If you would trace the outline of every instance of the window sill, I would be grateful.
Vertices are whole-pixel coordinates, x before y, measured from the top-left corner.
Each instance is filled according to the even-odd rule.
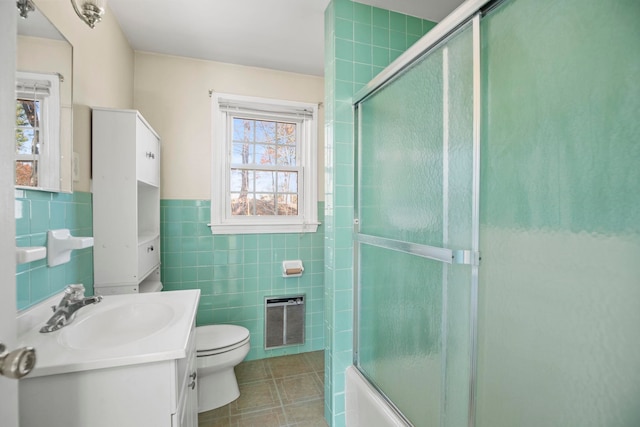
[[[235,234],[270,234],[293,233],[312,233],[317,231],[318,226],[321,223],[315,222],[316,223],[296,224],[216,224],[208,224],[211,230],[212,234],[216,235]]]

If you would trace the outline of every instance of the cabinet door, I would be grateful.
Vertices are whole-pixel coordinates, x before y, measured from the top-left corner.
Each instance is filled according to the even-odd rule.
[[[136,153],[137,179],[154,186],[159,186],[160,178],[160,144],[159,140],[153,132],[147,127],[145,123],[138,119],[136,125]]]
[[[187,347],[187,354],[186,358],[177,360],[177,368],[178,378],[182,380],[182,384],[179,399],[179,404],[176,416],[179,427],[198,427],[198,404],[197,371],[195,329],[195,324],[192,329]]]
[[[187,397],[186,401],[184,418],[186,423],[181,426],[184,427],[198,427],[198,387],[197,371],[195,351],[192,356],[189,370],[190,374],[190,379],[186,393]]]

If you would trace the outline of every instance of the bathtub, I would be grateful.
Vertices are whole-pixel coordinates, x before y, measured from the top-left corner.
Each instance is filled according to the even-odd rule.
[[[410,425],[400,418],[395,412],[354,366],[349,366],[346,371],[345,397],[346,423],[346,427],[410,427]]]

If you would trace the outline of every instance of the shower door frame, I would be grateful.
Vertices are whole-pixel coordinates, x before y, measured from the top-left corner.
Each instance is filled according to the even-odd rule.
[[[479,244],[479,206],[480,172],[481,73],[480,60],[481,49],[480,34],[480,20],[483,13],[482,9],[488,6],[492,6],[502,1],[482,0],[469,0],[463,4],[379,74],[354,96],[352,103],[354,110],[354,160],[354,216],[353,249],[354,316],[353,321],[353,364],[359,371],[359,303],[360,295],[359,272],[360,265],[359,252],[359,244],[363,243],[403,252],[449,264],[468,264],[471,268],[469,343],[470,347],[469,374],[469,384],[468,427],[475,427],[477,362],[477,317],[478,295],[478,270],[480,261]],[[472,174],[472,226],[471,247],[467,249],[457,250],[410,243],[359,234],[359,125],[359,104],[371,95],[400,76],[420,60],[439,47],[450,37],[471,21],[472,30],[473,89],[472,124],[473,169]],[[395,412],[410,425],[412,424],[385,395],[381,390],[377,390]]]

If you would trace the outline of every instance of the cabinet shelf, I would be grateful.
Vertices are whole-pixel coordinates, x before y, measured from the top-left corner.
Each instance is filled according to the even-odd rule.
[[[139,235],[138,238],[138,246],[150,243],[154,240],[159,239],[160,236],[159,233],[144,233],[146,234]]]
[[[159,184],[153,184],[140,179],[137,179],[137,182],[138,186],[143,187],[145,187],[151,189],[160,189]]]

